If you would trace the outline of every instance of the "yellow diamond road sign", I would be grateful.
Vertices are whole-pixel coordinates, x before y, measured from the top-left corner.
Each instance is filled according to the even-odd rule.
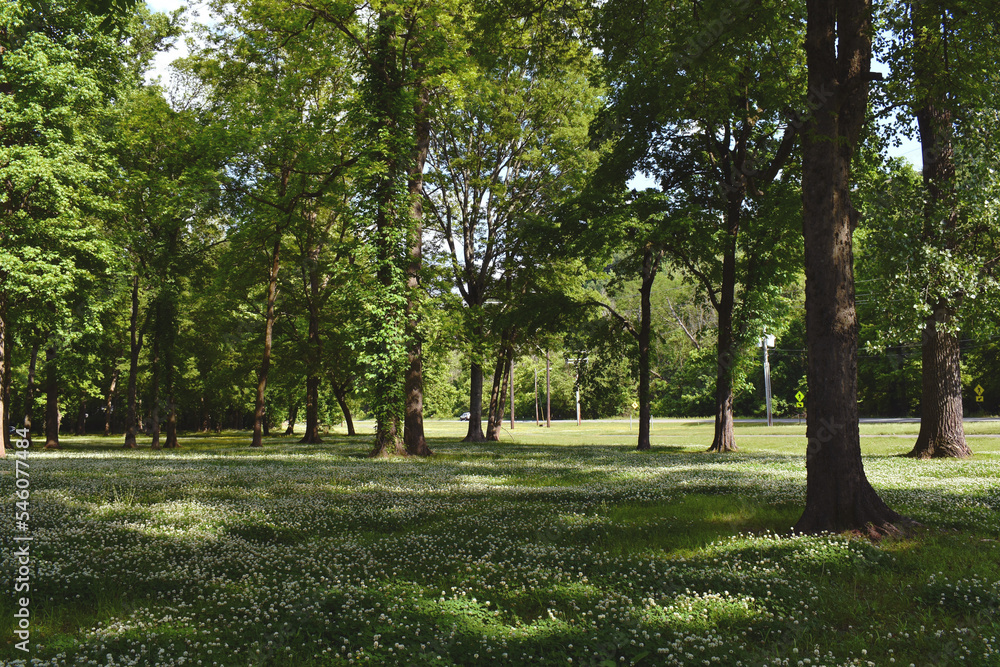
[[[638,407],[638,403],[634,402],[633,401],[632,407],[633,409],[637,409]]]
[[[976,394],[980,396],[984,393],[984,389],[981,385],[977,385],[974,390]]]
[[[805,397],[805,396],[801,391],[799,391],[795,393],[795,397],[800,403]]]

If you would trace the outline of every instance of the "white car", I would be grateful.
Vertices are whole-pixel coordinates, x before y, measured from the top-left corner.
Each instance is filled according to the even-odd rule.
[[[469,421],[471,416],[470,412],[464,412],[459,416],[459,420],[462,421]]]

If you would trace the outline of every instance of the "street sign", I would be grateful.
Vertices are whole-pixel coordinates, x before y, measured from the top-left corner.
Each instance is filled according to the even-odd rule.
[[[984,390],[982,386],[977,384],[974,390],[976,394],[976,402],[984,402],[984,395],[983,397]]]
[[[804,406],[804,402],[805,394],[801,391],[797,391],[795,395],[796,401],[795,406],[800,408]]]
[[[632,408],[635,409],[637,409],[639,406],[637,402],[633,402],[632,404]]]

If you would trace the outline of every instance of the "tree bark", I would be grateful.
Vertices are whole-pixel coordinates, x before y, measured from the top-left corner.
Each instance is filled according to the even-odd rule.
[[[948,308],[942,304],[938,304],[933,317],[926,321],[922,336],[922,388],[920,429],[916,443],[907,456],[915,458],[941,458],[945,457],[966,458],[972,455],[964,434],[959,342],[956,336],[944,329],[951,314]]]
[[[250,447],[262,447],[263,425],[265,417],[265,393],[271,358],[273,335],[273,327],[275,319],[275,305],[277,289],[277,281],[280,264],[279,259],[281,235],[277,231],[273,247],[268,286],[265,322],[264,349],[258,377],[254,418],[254,430]]]
[[[298,443],[305,444],[316,444],[323,443],[318,431],[319,426],[318,413],[318,405],[320,380],[318,376],[314,374],[307,377],[306,388],[306,422],[305,433]]]
[[[177,420],[174,353],[176,340],[174,335],[175,319],[172,315],[169,317],[170,325],[165,342],[165,352],[164,357],[167,394],[167,405],[168,413],[166,423],[166,431],[165,448],[175,449],[180,447],[177,434]],[[172,307],[169,312],[173,313]]]
[[[25,390],[24,416],[23,425],[26,432],[25,438],[31,443],[32,416],[36,383],[36,377],[37,361],[40,344],[37,341],[33,343],[29,363],[28,375]]]
[[[105,407],[105,421],[104,436],[109,436],[111,432],[111,425],[113,405],[114,398],[116,393],[117,385],[120,374],[116,357],[115,364],[113,369],[111,382],[106,396]]]
[[[815,111],[804,127],[802,193],[804,209],[803,230],[805,245],[806,301],[809,409],[807,424],[807,477],[806,506],[793,531],[808,532],[859,530],[873,536],[897,531],[893,524],[902,518],[885,504],[868,482],[861,457],[857,402],[857,347],[858,325],[854,301],[852,234],[857,215],[850,201],[852,155],[866,116],[871,54],[871,7],[868,0],[807,0],[808,15],[806,45],[809,86]]]
[[[922,179],[928,194],[924,209],[924,236],[946,244],[954,251],[959,244],[952,238],[959,216],[955,188],[956,171],[952,141],[953,116],[947,109],[947,96],[935,84],[932,78],[944,69],[940,18],[937,12],[918,6],[912,8],[914,19],[914,45],[917,53],[914,71],[918,89],[927,91],[922,107],[916,112],[923,162]],[[930,305],[933,313],[925,322],[922,334],[922,385],[920,429],[916,443],[907,456],[917,458],[946,457],[966,458],[972,455],[964,434],[959,342],[955,335],[947,330],[955,314],[958,295],[940,298]]]
[[[650,435],[651,423],[650,382],[651,307],[651,292],[657,273],[662,252],[655,253],[648,246],[644,251],[640,292],[640,318],[639,329],[636,336],[639,352],[639,415],[637,451],[647,451],[651,449]]]
[[[151,372],[152,376],[151,381],[151,446],[153,450],[160,450],[162,447],[160,441],[160,425],[159,414],[160,392],[160,345],[159,336],[154,334],[152,347]]]
[[[58,400],[59,393],[57,351],[53,345],[46,349],[46,415],[45,432],[46,438],[45,449],[60,449],[59,430],[60,414]]]
[[[722,278],[718,308],[718,328],[715,425],[713,441],[708,451],[717,452],[728,452],[737,451],[735,440],[733,420],[733,367],[735,359],[734,340],[733,334],[736,275],[736,252],[743,198],[740,185],[732,186],[726,216],[727,233],[725,250],[723,255]]]
[[[473,360],[470,369],[470,414],[467,434],[461,442],[485,442],[486,439],[482,429],[482,400],[484,376],[482,366]]]
[[[420,83],[414,108],[415,118],[414,137],[415,141],[408,181],[408,190],[410,199],[409,260],[407,267],[407,289],[406,330],[408,342],[408,365],[404,382],[404,442],[408,454],[427,457],[433,454],[426,442],[423,421],[422,344],[420,328],[419,308],[420,272],[422,265],[423,212],[423,172],[430,144],[429,89]],[[415,62],[414,67],[418,71],[421,65]]]
[[[299,407],[297,402],[291,404],[289,411],[286,430],[285,429],[284,435],[289,436],[294,435],[294,428],[296,421]]]
[[[348,436],[355,436],[356,432],[353,422],[351,410],[347,402],[347,388],[349,383],[341,384],[334,382],[332,384],[335,397],[342,411],[348,431]]]
[[[373,448],[369,455],[372,458],[386,458],[394,455],[399,456],[406,456],[407,452],[403,443],[400,431],[400,420],[394,416],[389,416],[384,422],[380,422],[377,426],[375,440]]]
[[[137,423],[138,419],[137,410],[137,383],[139,356],[141,351],[143,334],[139,329],[139,277],[137,273],[133,278],[133,284],[131,296],[130,341],[130,362],[127,392],[127,403],[126,428],[123,448],[136,448]]]
[[[499,441],[504,413],[504,408],[506,401],[506,393],[509,382],[510,359],[513,353],[509,341],[505,335],[500,354],[494,371],[488,415],[486,441]]]
[[[203,387],[200,400],[201,408],[201,423],[200,432],[207,433],[210,431],[211,423],[211,417],[209,409],[209,402],[205,395],[205,388]]]
[[[78,410],[76,424],[74,430],[74,435],[78,436],[82,436],[86,434],[86,420],[87,416],[86,407],[86,397],[80,401]]]
[[[512,353],[510,360],[509,376],[510,378],[510,388],[509,392],[510,400],[510,429],[514,430],[515,424],[515,400],[513,384],[514,382],[514,358]]]
[[[168,409],[165,448],[175,449],[180,447],[178,439],[177,429],[178,427],[177,420],[176,399],[173,386],[172,370],[168,369],[167,373],[170,390],[168,396]]]
[[[299,442],[303,444],[321,444],[322,440],[319,434],[318,404],[319,400],[320,373],[323,362],[322,340],[320,336],[320,305],[321,279],[319,269],[320,250],[319,245],[310,242],[308,272],[308,287],[309,293],[308,304],[309,314],[308,337],[309,354],[308,373],[306,384],[306,427],[304,435]]]

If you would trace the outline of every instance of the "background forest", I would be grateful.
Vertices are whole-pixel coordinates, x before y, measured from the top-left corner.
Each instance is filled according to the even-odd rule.
[[[61,0],[14,0],[0,9],[0,203],[0,328],[4,424],[29,425],[55,446],[59,431],[123,433],[132,447],[139,431],[175,446],[177,432],[256,428],[254,443],[286,422],[306,422],[305,441],[317,441],[324,427],[374,417],[379,425],[376,447],[419,447],[419,420],[472,413],[468,439],[495,438],[505,411],[544,421],[547,390],[553,419],[574,418],[577,389],[584,419],[631,416],[639,399],[655,417],[765,414],[761,335],[777,336],[769,355],[776,416],[796,416],[796,391],[807,393],[798,131],[815,101],[804,80],[804,7],[795,2],[661,3],[659,15],[643,16],[639,2],[465,2],[215,1],[204,25],[184,14],[93,3],[91,14]],[[967,417],[1000,412],[995,270],[998,254],[994,23],[955,3],[884,2],[878,7],[876,51],[887,72],[873,85],[867,131],[855,170],[857,302],[860,320],[859,405],[862,416],[920,416],[928,330],[949,336],[959,350],[960,398]],[[146,82],[153,55],[185,36],[194,41],[167,81]],[[923,173],[889,154],[892,143],[905,134],[923,140]],[[950,179],[944,188],[926,176],[934,168]],[[948,215],[927,212],[944,201]]]

